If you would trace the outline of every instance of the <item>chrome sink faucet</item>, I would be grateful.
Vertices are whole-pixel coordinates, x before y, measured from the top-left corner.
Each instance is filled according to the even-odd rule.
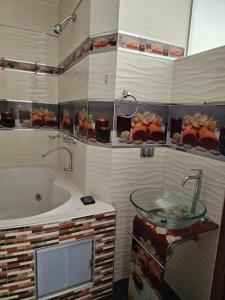
[[[64,150],[68,152],[70,160],[69,161],[69,165],[66,169],[64,166],[64,171],[71,171],[73,170],[72,163],[72,154],[70,150],[68,148],[64,147],[58,147],[53,149],[52,149],[43,154],[42,153],[42,158],[44,158],[51,153],[59,150]]]
[[[197,173],[196,175],[192,175],[188,176],[183,179],[182,186],[186,186],[184,185],[190,180],[196,180],[195,190],[193,199],[191,208],[191,212],[192,214],[195,213],[197,205],[197,203],[200,197],[201,187],[202,186],[203,170],[201,169],[190,169],[193,171],[197,171]]]

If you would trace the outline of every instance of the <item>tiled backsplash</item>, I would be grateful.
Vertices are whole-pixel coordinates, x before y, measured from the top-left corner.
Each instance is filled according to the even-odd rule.
[[[92,99],[66,102],[58,104],[51,104],[14,101],[0,101],[0,112],[1,116],[0,123],[0,128],[36,128],[59,129],[63,132],[73,136],[88,144],[94,144],[109,147],[139,147],[145,145],[165,145],[181,150],[189,151],[192,153],[217,159],[224,160],[225,152],[225,103],[214,104],[210,103],[200,104],[172,104],[145,102],[140,102],[136,103],[129,100],[120,100],[106,99],[102,101],[93,100]]]

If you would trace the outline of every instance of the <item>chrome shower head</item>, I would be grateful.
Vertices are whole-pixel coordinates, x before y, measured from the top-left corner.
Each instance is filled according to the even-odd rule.
[[[61,33],[63,29],[61,24],[56,24],[53,29],[54,33],[59,34]]]
[[[80,0],[74,10],[72,14],[64,19],[64,20],[59,23],[56,24],[53,29],[54,33],[56,33],[58,35],[62,32],[69,22],[71,19],[73,23],[74,22],[76,21],[76,12],[79,7],[83,1],[84,0]]]
[[[67,17],[64,20],[57,24],[55,24],[54,29],[53,27],[54,33],[55,33],[59,35],[63,30],[69,22],[71,19],[74,23],[76,19],[76,15],[72,15]]]

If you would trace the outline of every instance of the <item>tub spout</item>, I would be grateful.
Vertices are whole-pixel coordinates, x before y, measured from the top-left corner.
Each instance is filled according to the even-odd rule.
[[[43,158],[44,158],[53,152],[60,150],[64,150],[68,152],[70,160],[69,158],[69,164],[67,168],[64,167],[64,171],[71,171],[73,170],[73,166],[71,165],[73,165],[72,154],[70,150],[68,148],[64,147],[59,147],[52,149],[41,155],[42,157]]]

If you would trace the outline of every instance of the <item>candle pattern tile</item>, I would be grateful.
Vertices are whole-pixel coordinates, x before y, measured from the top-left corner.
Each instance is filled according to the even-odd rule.
[[[115,108],[115,117],[114,121],[115,127],[115,134],[113,138],[113,146],[119,145],[123,145],[125,146],[129,145],[156,144],[166,144],[167,129],[167,125],[169,114],[170,106],[165,104],[143,103],[138,102],[137,104],[128,100],[124,100],[120,101],[116,101]]]
[[[170,134],[169,143],[185,149],[190,149],[201,153],[207,153],[216,156],[220,156],[225,154],[224,149],[225,145],[223,129],[225,125],[224,118],[224,104],[210,104],[196,105],[172,105],[170,112]]]
[[[1,114],[0,123],[0,128],[4,129],[15,128],[22,128],[26,129],[31,128],[41,128],[54,129],[58,129],[58,104],[35,103],[29,102],[11,101],[1,100],[0,103],[0,116]]]

